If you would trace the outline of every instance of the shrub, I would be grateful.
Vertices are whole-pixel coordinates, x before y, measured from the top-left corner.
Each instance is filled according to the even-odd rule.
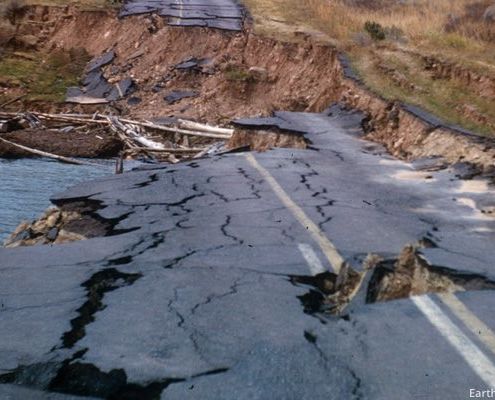
[[[366,21],[364,25],[364,29],[370,36],[373,40],[378,41],[384,40],[386,38],[386,34],[384,28],[379,23],[372,21]]]
[[[242,68],[235,66],[231,65],[226,68],[225,72],[225,76],[228,81],[238,82],[242,82],[251,83],[255,81],[255,79],[253,75],[248,71]]]
[[[10,0],[2,5],[0,13],[1,17],[5,19],[9,20],[12,25],[15,25],[18,20],[24,16],[27,11],[27,8],[23,0]]]

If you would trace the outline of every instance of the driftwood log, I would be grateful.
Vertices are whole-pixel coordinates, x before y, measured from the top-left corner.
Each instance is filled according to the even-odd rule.
[[[58,130],[69,134],[74,130],[84,130],[88,132],[101,131],[113,132],[124,144],[127,149],[132,152],[151,155],[155,153],[162,154],[168,154],[168,160],[177,161],[176,155],[204,156],[209,148],[201,147],[189,147],[188,137],[197,137],[224,141],[230,139],[234,133],[233,129],[207,125],[197,122],[180,119],[176,120],[173,125],[163,125],[148,121],[142,121],[110,115],[98,114],[54,114],[35,112],[12,113],[0,111],[0,119],[6,119],[20,122],[22,126],[39,127]],[[3,141],[31,153],[75,164],[86,164],[81,161],[59,156],[17,144],[3,139]],[[154,140],[160,132],[172,136],[181,135],[182,146],[171,147]],[[151,137],[150,132],[155,132],[155,137]]]
[[[198,123],[192,121],[178,120],[178,127],[160,125],[149,121],[142,121],[134,120],[112,116],[105,116],[97,114],[92,116],[86,115],[77,116],[77,114],[51,114],[35,112],[28,113],[35,116],[42,120],[46,120],[77,123],[81,124],[108,125],[112,124],[108,117],[126,124],[130,124],[164,132],[173,133],[177,133],[185,135],[219,139],[230,139],[234,130],[230,129],[210,126]],[[14,118],[22,116],[22,114],[0,112],[0,117]]]
[[[0,141],[11,146],[16,147],[27,152],[40,156],[49,158],[54,159],[58,161],[70,164],[83,165],[88,165],[102,167],[101,165],[95,163],[91,163],[79,160],[72,158],[61,156],[51,153],[35,149],[22,145],[13,142],[6,139],[0,137]]]

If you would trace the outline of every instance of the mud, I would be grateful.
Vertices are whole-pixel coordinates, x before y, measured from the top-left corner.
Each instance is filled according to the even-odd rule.
[[[115,137],[104,132],[86,133],[73,130],[67,133],[48,129],[24,129],[2,134],[1,137],[17,144],[66,157],[105,158],[117,156],[123,147],[122,142]],[[33,157],[33,154],[8,144],[0,143],[0,157],[7,158]]]
[[[236,129],[232,137],[227,144],[227,149],[236,149],[246,147],[253,151],[265,151],[275,147],[304,149],[308,147],[307,141],[303,136],[287,132],[277,131],[260,130]]]

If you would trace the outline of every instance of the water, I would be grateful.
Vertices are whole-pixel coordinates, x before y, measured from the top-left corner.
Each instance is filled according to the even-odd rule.
[[[98,162],[102,166],[72,165],[46,159],[36,158],[25,158],[13,160],[0,159],[0,247],[3,242],[15,229],[22,220],[32,220],[39,216],[51,204],[49,200],[50,196],[82,181],[89,180],[114,173],[114,160],[102,160]]]

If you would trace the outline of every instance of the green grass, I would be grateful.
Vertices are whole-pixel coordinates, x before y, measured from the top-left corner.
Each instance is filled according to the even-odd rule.
[[[28,5],[58,6],[75,5],[87,10],[97,9],[112,8],[116,8],[121,6],[121,0],[25,0]]]
[[[89,58],[87,54],[81,50],[73,50],[69,52],[58,51],[44,57],[40,54],[18,53],[7,55],[0,60],[0,76],[7,86],[19,88],[26,92],[26,100],[35,101],[60,102],[64,100],[66,89],[69,86],[77,85],[80,76]]]
[[[254,82],[255,80],[254,76],[248,71],[238,67],[233,66],[229,66],[225,71],[224,73],[225,77],[228,81],[235,82]]]
[[[390,100],[399,100],[416,104],[447,121],[481,133],[495,135],[495,108],[492,100],[480,96],[475,86],[455,80],[436,79],[420,65],[422,56],[431,55],[472,72],[489,77],[495,77],[495,42],[491,40],[481,40],[482,35],[487,36],[489,30],[486,24],[470,22],[466,7],[473,5],[471,0],[444,0],[408,2],[401,3],[384,0],[370,0],[362,3],[363,7],[353,7],[352,2],[343,0],[243,0],[253,15],[257,32],[277,38],[291,39],[288,33],[303,30],[311,33],[315,30],[325,34],[329,42],[350,56],[353,67],[373,91]],[[367,21],[375,21],[386,29],[394,29],[402,34],[400,40],[391,37],[381,41],[367,43],[358,39],[367,34],[364,30]],[[417,89],[411,90],[405,85],[398,84],[386,70],[378,68],[379,63],[384,63],[404,76]],[[450,13],[464,17],[457,30],[447,33],[444,28]],[[410,54],[409,60],[405,62],[391,59],[389,52]],[[475,109],[479,115],[475,116],[458,111],[466,106]],[[479,123],[480,114],[487,119],[487,123]]]
[[[449,123],[454,124],[485,135],[493,135],[493,129],[485,124],[478,123],[463,116],[459,109],[466,105],[473,107],[481,114],[485,116],[489,123],[495,124],[495,108],[492,100],[480,96],[461,83],[454,80],[432,79],[428,73],[422,69],[419,61],[409,57],[403,58],[397,57],[392,54],[386,55],[382,54],[380,62],[384,63],[395,70],[400,72],[407,82],[413,84],[413,88],[400,86],[389,77],[377,68],[377,60],[376,55],[362,53],[353,59],[357,72],[362,78],[368,87],[388,100],[394,101],[398,100],[417,105],[422,107]]]

